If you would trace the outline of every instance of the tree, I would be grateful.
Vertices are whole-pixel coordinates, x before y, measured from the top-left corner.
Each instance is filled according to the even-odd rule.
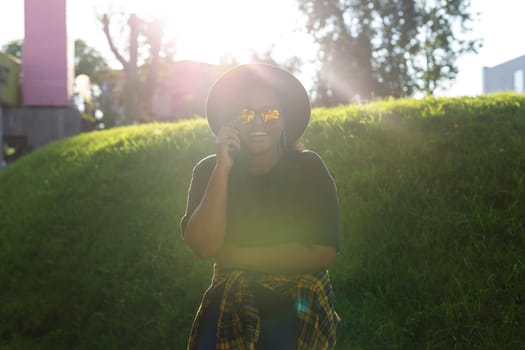
[[[459,36],[470,31],[467,25],[475,18],[468,11],[471,2],[466,0],[297,0],[299,8],[307,17],[306,30],[312,35],[319,46],[319,59],[320,63],[315,94],[315,103],[325,105],[347,103],[356,98],[370,98],[386,96],[398,97],[411,95],[416,91],[423,91],[427,94],[432,94],[437,87],[445,81],[454,79],[457,73],[457,60],[461,54],[476,51],[480,44],[479,40],[465,39]]]
[[[378,96],[390,96],[399,97],[412,95],[416,87],[412,66],[413,61],[410,57],[417,56],[420,45],[417,35],[419,26],[420,26],[416,1],[410,0],[402,0],[400,1],[375,1],[374,5],[377,27],[377,32],[381,39],[374,48],[374,54],[372,59],[377,78],[381,88],[378,92]]]
[[[95,83],[100,86],[102,82],[100,74],[104,70],[108,69],[108,65],[106,61],[98,51],[93,48],[89,46],[82,39],[77,39],[74,44],[75,50],[74,58],[75,66],[75,75],[84,74],[88,75],[91,79],[91,81]]]
[[[127,122],[136,122],[151,110],[152,99],[158,77],[162,69],[163,63],[171,62],[174,52],[174,46],[173,41],[163,42],[163,26],[160,18],[147,21],[139,18],[132,13],[127,21],[129,36],[127,45],[122,45],[124,49],[118,47],[117,40],[122,44],[123,38],[113,36],[110,29],[110,25],[116,18],[117,26],[123,26],[121,18],[127,14],[113,14],[105,14],[100,18],[103,30],[110,48],[115,57],[122,65],[125,79],[123,97],[124,109]],[[128,59],[123,56],[122,50],[129,51]],[[143,48],[147,48],[145,54]],[[139,67],[139,60],[142,65]]]
[[[312,35],[319,46],[319,55],[320,65],[316,81],[314,96],[314,104],[329,106],[348,102],[356,96],[370,96],[376,94],[377,82],[371,65],[372,51],[371,39],[375,30],[372,24],[369,2],[362,1],[314,0],[298,0],[299,8],[307,16],[306,31]]]
[[[19,59],[23,58],[22,57],[22,49],[23,41],[22,39],[18,39],[12,41],[5,45],[2,49],[5,53],[9,54]]]
[[[468,11],[470,1],[454,0],[435,0],[430,4],[423,2],[421,7],[419,39],[420,43],[420,52],[414,63],[414,70],[418,79],[417,89],[429,95],[433,95],[436,89],[443,85],[444,81],[454,80],[458,72],[457,61],[461,55],[472,52],[476,53],[481,46],[481,41],[465,39],[459,36],[470,31],[464,24],[472,20],[472,16]]]

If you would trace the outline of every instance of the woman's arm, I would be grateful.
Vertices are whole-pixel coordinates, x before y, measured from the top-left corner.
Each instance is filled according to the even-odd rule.
[[[283,245],[256,247],[244,247],[228,244],[224,244],[218,255],[216,257],[216,261],[219,267],[244,269],[270,273],[281,273],[311,271],[327,268],[334,262],[336,255],[336,247],[325,245],[308,245],[300,243],[291,243]]]
[[[201,202],[191,215],[186,225],[184,232],[184,239],[197,256],[203,259],[209,258],[215,255],[223,245],[226,222],[226,203],[228,174],[227,170],[219,166],[215,166],[211,174],[209,182]]]
[[[233,165],[233,160],[229,150],[229,146],[239,147],[238,131],[232,128],[224,128],[220,130],[217,137],[217,149],[215,166],[212,171],[205,191],[199,204],[191,214],[184,228],[184,239],[197,256],[203,259],[206,259],[216,255],[221,248],[224,242],[226,223],[227,195],[228,189],[228,179],[231,168]]]

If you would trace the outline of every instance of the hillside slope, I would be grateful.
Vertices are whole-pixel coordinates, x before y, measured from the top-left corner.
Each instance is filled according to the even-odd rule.
[[[393,100],[364,105],[315,110],[309,127],[303,138],[304,145],[322,155],[337,182],[341,207],[342,249],[331,273],[337,297],[337,308],[343,320],[338,349],[479,348],[515,349],[525,345],[525,215],[525,96],[504,94],[472,98],[411,100]],[[0,172],[0,349],[97,349],[118,348],[141,349],[183,349],[196,308],[211,276],[211,262],[198,261],[180,239],[178,224],[183,211],[192,168],[199,159],[213,151],[213,138],[204,118],[172,124],[151,124],[90,133],[51,144],[26,156]]]

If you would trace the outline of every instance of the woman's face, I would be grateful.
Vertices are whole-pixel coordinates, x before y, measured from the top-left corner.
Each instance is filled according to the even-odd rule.
[[[275,93],[268,89],[261,87],[252,88],[244,94],[241,98],[239,113],[244,109],[255,111],[255,115],[254,120],[246,124],[240,123],[238,126],[242,149],[252,155],[260,155],[269,152],[278,152],[280,140],[285,127],[282,115],[278,114],[279,118],[268,122],[264,122],[261,117],[261,113],[270,109],[280,111],[280,99]]]

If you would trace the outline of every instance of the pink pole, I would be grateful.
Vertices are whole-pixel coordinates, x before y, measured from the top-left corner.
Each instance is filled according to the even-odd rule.
[[[22,87],[22,101],[24,106],[72,106],[72,100],[74,72],[73,59],[73,44],[68,41],[67,32],[66,0],[25,0],[25,35],[23,48],[22,65],[23,78]]]

